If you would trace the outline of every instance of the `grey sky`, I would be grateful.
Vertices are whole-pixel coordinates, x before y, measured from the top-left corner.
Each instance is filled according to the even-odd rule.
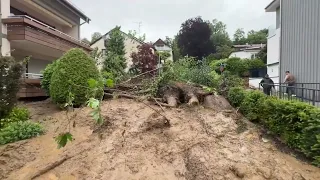
[[[81,27],[81,38],[85,37],[91,40],[91,34],[96,31],[104,34],[117,25],[121,25],[123,32],[128,32],[128,30],[138,30],[138,24],[135,22],[142,22],[141,33],[146,33],[146,41],[153,41],[166,36],[173,37],[179,30],[182,22],[192,17],[201,16],[205,20],[217,19],[226,23],[228,32],[231,38],[237,28],[243,28],[246,32],[252,29],[257,30],[268,27],[275,24],[275,13],[265,13],[264,8],[273,0],[161,0],[157,1],[143,0],[72,0],[73,3],[83,11],[91,18],[90,24],[86,24]]]

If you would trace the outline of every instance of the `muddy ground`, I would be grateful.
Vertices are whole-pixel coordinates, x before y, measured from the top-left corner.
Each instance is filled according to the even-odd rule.
[[[234,180],[238,179],[259,180],[267,179],[274,180],[320,180],[320,169],[312,166],[278,150],[272,141],[261,138],[261,133],[256,127],[237,115],[235,110],[229,111],[217,111],[200,107],[189,108],[185,107],[174,109],[166,109],[165,115],[170,121],[170,128],[162,117],[144,104],[132,100],[120,99],[103,102],[102,114],[109,122],[100,128],[96,128],[93,121],[89,115],[90,108],[78,109],[70,115],[75,121],[75,127],[71,126],[71,131],[74,136],[74,141],[62,149],[58,149],[53,137],[68,129],[68,125],[65,112],[61,111],[48,101],[24,104],[32,113],[32,120],[42,123],[47,131],[45,135],[35,138],[6,145],[0,147],[0,179],[12,179],[25,180],[29,179],[48,180],[73,180],[77,179],[126,180],[173,180],[177,179],[198,180]],[[160,111],[160,107],[152,106]]]

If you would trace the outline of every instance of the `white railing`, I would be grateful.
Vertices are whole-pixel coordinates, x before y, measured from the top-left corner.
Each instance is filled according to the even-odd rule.
[[[24,78],[31,79],[42,79],[43,78],[43,74],[28,73],[24,73],[23,76]]]
[[[9,18],[25,18],[37,23],[43,26],[48,28],[49,29],[54,31],[62,35],[66,36],[71,39],[87,46],[91,46],[90,45],[78,39],[71,36],[56,29],[38,20],[26,15],[11,15],[13,16],[9,16]]]

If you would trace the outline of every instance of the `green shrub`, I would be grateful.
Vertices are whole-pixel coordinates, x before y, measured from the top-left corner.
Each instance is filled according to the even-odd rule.
[[[49,94],[50,96],[50,86],[51,78],[53,73],[56,68],[59,61],[60,60],[55,60],[57,61],[53,61],[53,63],[47,65],[44,71],[42,71],[43,77],[43,79],[41,81],[41,88],[45,90],[48,96]]]
[[[0,59],[0,119],[4,118],[10,113],[12,109],[15,105],[17,101],[17,94],[19,90],[20,81],[19,80],[21,77],[23,70],[23,66],[22,62],[17,62],[13,57],[7,56],[1,56]]]
[[[16,122],[12,123],[4,128],[0,130],[0,143],[1,145],[9,143],[14,142],[21,140],[28,139],[32,137],[38,136],[44,133],[44,131],[41,125],[36,123],[33,123],[29,121],[25,121],[23,122]]]
[[[88,87],[89,87],[88,80],[93,79],[98,81],[100,77],[101,77],[97,68],[95,65],[94,60],[86,54],[83,50],[79,49],[71,49],[63,55],[60,59],[55,71],[53,72],[50,85],[50,95],[53,101],[61,105],[65,104],[68,96],[69,96],[70,92],[74,95],[74,99],[73,103],[76,107],[85,103],[87,99],[86,97],[90,91]]]
[[[242,103],[244,100],[246,95],[246,91],[243,88],[239,87],[234,87],[230,88],[230,89],[228,93],[228,96],[227,97],[231,104],[232,105],[235,107],[239,107]]]
[[[258,121],[260,118],[260,112],[263,111],[262,106],[263,100],[267,97],[262,93],[263,92],[250,90],[251,91],[246,92],[245,95],[245,99],[244,97],[242,104],[241,102],[240,109],[241,111],[249,120],[254,121]]]
[[[14,107],[7,117],[4,118],[0,120],[0,128],[2,128],[10,124],[10,123],[22,121],[26,121],[28,120],[30,115],[28,109],[24,108],[22,108]]]
[[[240,88],[230,88],[228,99],[233,106],[240,106],[241,111],[249,120],[258,122],[265,126],[269,131],[278,136],[289,146],[304,153],[306,156],[314,159],[314,164],[320,167],[320,109],[302,102],[282,100],[275,97],[269,97],[258,91],[249,91],[245,92],[245,90]]]

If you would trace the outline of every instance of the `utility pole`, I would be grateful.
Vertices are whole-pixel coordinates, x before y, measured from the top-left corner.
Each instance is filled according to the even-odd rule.
[[[141,31],[142,22],[136,22],[134,23],[138,24],[138,34],[140,37],[140,31],[141,33],[140,29]]]

